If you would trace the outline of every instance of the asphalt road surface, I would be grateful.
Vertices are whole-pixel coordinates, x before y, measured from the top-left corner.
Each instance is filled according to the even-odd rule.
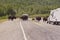
[[[31,20],[25,21],[17,19],[13,21],[9,21],[11,20],[1,23],[0,24],[0,40],[60,40],[60,26],[56,25],[47,24],[47,23],[40,21],[42,22],[29,21]]]

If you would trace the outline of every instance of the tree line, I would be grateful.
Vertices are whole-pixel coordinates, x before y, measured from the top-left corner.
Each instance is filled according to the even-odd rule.
[[[8,0],[2,1],[0,0],[0,17],[6,16],[13,15],[19,16],[25,13],[30,15],[34,15],[45,14],[49,14],[51,12],[49,11],[60,7],[60,3],[59,5],[60,1],[58,0],[52,0],[54,1],[50,0],[22,0],[24,1],[20,0]]]

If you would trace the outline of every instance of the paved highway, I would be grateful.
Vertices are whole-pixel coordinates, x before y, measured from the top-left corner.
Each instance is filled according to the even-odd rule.
[[[29,21],[31,20],[25,21],[21,20],[17,19],[13,21],[8,21],[1,23],[0,24],[0,40],[60,40],[60,26],[48,24],[44,22],[44,24],[41,20],[41,22]]]

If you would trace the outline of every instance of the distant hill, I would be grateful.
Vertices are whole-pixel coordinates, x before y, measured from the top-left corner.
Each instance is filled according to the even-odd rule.
[[[6,14],[6,11],[10,8],[12,8],[17,11],[17,15],[20,15],[24,13],[28,13],[29,15],[40,14],[44,14],[48,13],[46,14],[50,13],[50,10],[55,9],[60,7],[60,0],[0,0],[0,10],[4,10]],[[1,13],[0,12],[0,14],[1,14]]]

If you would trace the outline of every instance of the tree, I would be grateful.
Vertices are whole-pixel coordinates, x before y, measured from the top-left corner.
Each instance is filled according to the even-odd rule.
[[[13,16],[17,15],[16,14],[16,12],[11,8],[10,7],[7,11],[7,14]]]

